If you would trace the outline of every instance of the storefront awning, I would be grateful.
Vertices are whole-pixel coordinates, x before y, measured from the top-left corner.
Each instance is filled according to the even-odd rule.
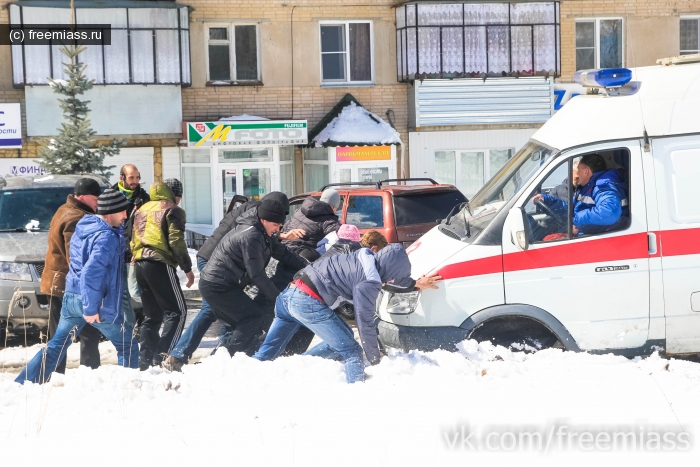
[[[320,122],[309,133],[309,147],[327,147],[397,145],[401,144],[400,135],[394,128],[375,114],[367,110],[350,94],[346,94]]]

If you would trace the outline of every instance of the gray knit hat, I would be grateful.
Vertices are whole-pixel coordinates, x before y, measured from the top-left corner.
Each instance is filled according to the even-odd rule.
[[[97,214],[104,215],[112,214],[127,210],[129,203],[124,195],[119,191],[108,187],[98,198]]]
[[[341,199],[340,195],[336,189],[332,188],[328,188],[324,190],[320,198],[320,201],[325,202],[332,206],[336,210],[340,207],[341,203]]]
[[[183,193],[183,186],[181,182],[177,179],[175,178],[164,179],[163,183],[169,187],[173,192],[176,197],[182,197]]]

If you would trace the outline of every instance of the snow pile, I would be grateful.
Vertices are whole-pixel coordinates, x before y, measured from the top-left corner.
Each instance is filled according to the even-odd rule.
[[[30,220],[30,222],[25,225],[25,229],[28,230],[38,230],[40,222],[37,220]]]
[[[340,114],[327,125],[313,140],[316,147],[322,147],[325,142],[330,141],[352,143],[377,144],[396,144],[401,143],[399,133],[387,123],[376,115],[351,101],[348,106],[344,107]]]
[[[257,116],[253,116],[246,114],[242,114],[242,115],[220,118],[219,121],[269,121],[269,119],[262,117]]]
[[[376,366],[366,368],[371,377],[366,383],[346,384],[341,363],[301,355],[261,363],[240,353],[230,358],[223,348],[197,365],[186,365],[182,374],[157,369],[141,372],[106,365],[94,371],[81,367],[45,385],[16,385],[11,374],[0,374],[0,436],[7,447],[2,456],[8,466],[26,462],[28,452],[35,459],[51,459],[51,464],[74,465],[74,456],[66,455],[79,447],[83,454],[107,456],[112,465],[143,459],[157,460],[158,465],[196,465],[207,464],[328,466],[521,465],[620,465],[651,466],[661,462],[677,466],[696,465],[699,452],[694,439],[690,451],[648,452],[641,450],[584,451],[573,449],[508,451],[466,450],[463,443],[453,443],[453,434],[466,427],[479,435],[494,427],[520,430],[565,424],[569,429],[587,427],[592,430],[618,429],[624,426],[651,426],[694,434],[700,415],[700,364],[659,358],[658,353],[648,358],[631,360],[615,356],[565,352],[553,349],[527,354],[468,340],[458,345],[458,352],[392,352]]]
[[[200,272],[197,266],[196,250],[188,248],[188,252],[192,263],[192,271],[195,276],[195,280],[193,285],[188,289],[186,286],[187,278],[184,272],[178,267],[177,272],[183,291],[190,290],[198,290],[199,279],[200,277]]]

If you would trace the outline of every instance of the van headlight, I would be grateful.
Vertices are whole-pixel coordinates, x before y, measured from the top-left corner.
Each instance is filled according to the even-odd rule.
[[[0,280],[23,281],[31,282],[32,280],[29,264],[25,263],[5,262],[0,262]]]
[[[420,295],[420,291],[417,291],[409,293],[396,293],[391,296],[388,302],[386,310],[388,313],[395,314],[409,314],[414,312],[416,308]]]

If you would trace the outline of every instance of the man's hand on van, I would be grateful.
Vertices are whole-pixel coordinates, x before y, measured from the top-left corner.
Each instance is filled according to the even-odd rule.
[[[87,323],[101,323],[99,316],[99,314],[89,316],[85,315],[83,317]]]
[[[578,235],[580,231],[579,230],[574,224],[572,227],[572,232],[574,235]]]
[[[299,239],[304,237],[306,233],[303,229],[293,229],[286,233],[280,233],[279,236],[280,240],[292,240]]]
[[[436,272],[433,272],[427,275],[423,275],[415,282],[415,287],[419,289],[425,289],[429,288],[434,289],[440,288],[436,285],[443,280],[441,276],[438,276]]]
[[[537,201],[544,202],[544,198],[543,198],[542,194],[536,194],[531,200],[533,204]]]

